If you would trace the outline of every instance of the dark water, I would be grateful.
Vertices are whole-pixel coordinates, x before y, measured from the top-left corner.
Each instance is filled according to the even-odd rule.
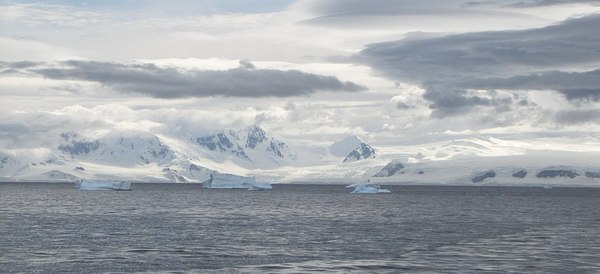
[[[342,186],[276,185],[273,191],[251,192],[240,190],[206,190],[197,185],[142,184],[134,186],[131,192],[85,191],[76,189],[70,184],[0,184],[0,272],[171,272],[295,272],[442,272],[446,273],[483,272],[554,272],[563,273],[600,272],[600,189],[577,188],[453,187],[431,187],[401,186],[389,187],[393,193],[378,195],[354,195]]]

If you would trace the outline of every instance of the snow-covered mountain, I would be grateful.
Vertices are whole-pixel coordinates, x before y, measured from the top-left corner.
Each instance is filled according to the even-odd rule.
[[[376,157],[375,149],[366,143],[359,137],[355,135],[349,135],[344,138],[334,143],[329,146],[329,150],[332,155],[339,157],[344,157],[343,162],[351,162],[374,158]]]
[[[390,160],[381,169],[372,173],[376,180],[380,182],[390,182],[406,184],[451,184],[484,185],[596,185],[600,186],[598,178],[600,174],[600,147],[595,151],[583,150],[577,142],[568,143],[563,140],[548,138],[528,140],[506,140],[485,136],[474,137],[426,144],[389,148],[385,156]],[[580,140],[579,142],[596,142],[593,140]],[[561,143],[557,146],[552,142]],[[584,147],[591,147],[587,143]]]
[[[62,141],[46,159],[23,164],[17,159],[7,154],[0,157],[0,179],[6,181],[14,180],[21,181],[73,181],[79,178],[96,179],[130,179],[136,181],[169,182],[184,183],[206,181],[211,174],[226,173],[245,175],[253,169],[268,169],[294,162],[296,157],[286,143],[272,136],[258,126],[253,126],[240,130],[229,130],[214,134],[196,138],[190,142],[181,137],[173,136],[166,137],[154,135],[147,132],[106,133],[98,137],[84,136],[75,132],[68,132],[60,135]]]
[[[195,142],[201,147],[212,152],[213,159],[224,159],[231,160],[245,167],[256,167],[258,168],[271,167],[293,163],[296,158],[296,156],[285,142],[277,139],[258,126],[251,126],[241,130],[234,130],[222,131],[218,133],[195,138]]]
[[[345,157],[354,150],[359,147],[362,142],[363,144],[363,140],[359,137],[355,135],[349,135],[344,138],[334,143],[329,146],[329,150],[332,155],[339,157]]]
[[[365,143],[361,143],[357,148],[352,151],[344,158],[343,162],[348,162],[359,161],[361,160],[375,158],[376,154],[374,148],[369,145]]]
[[[593,151],[594,145],[585,144],[586,151],[578,144],[596,140],[582,140],[570,143],[550,138],[519,141],[481,136],[469,137],[431,143],[398,145],[378,145],[376,158],[375,149],[358,138],[350,136],[338,142],[332,143],[325,140],[317,143],[291,143],[275,137],[259,127],[252,126],[238,130],[225,129],[198,137],[191,135],[154,135],[147,132],[112,132],[97,134],[69,132],[61,135],[60,142],[43,159],[27,160],[33,157],[19,157],[19,152],[0,151],[0,181],[73,181],[79,178],[94,179],[124,179],[142,182],[200,183],[209,179],[212,174],[223,173],[255,177],[260,181],[273,183],[292,182],[335,182],[344,183],[365,181],[369,178],[376,183],[393,184],[534,185],[548,184],[581,185],[600,185],[600,147]],[[294,151],[301,151],[302,159],[297,160]]]
[[[474,185],[600,185],[600,168],[580,158],[598,158],[598,154],[579,152],[558,154],[550,152],[533,152],[529,154],[491,157],[477,157],[440,161],[427,161],[403,165],[403,168],[395,172],[389,172],[391,167],[398,167],[400,163],[396,162],[391,162],[380,171],[373,175],[378,182],[393,182],[407,184],[431,184]]]
[[[66,141],[58,146],[59,152],[81,161],[122,166],[126,167],[153,163],[158,165],[168,163],[174,159],[174,152],[155,135],[140,133],[131,136],[119,135],[107,135],[100,139],[86,139],[81,137],[76,133],[65,133],[60,136]]]
[[[14,157],[10,155],[2,153],[0,153],[0,178],[4,177],[8,177],[12,174],[17,171],[20,165],[20,161]]]

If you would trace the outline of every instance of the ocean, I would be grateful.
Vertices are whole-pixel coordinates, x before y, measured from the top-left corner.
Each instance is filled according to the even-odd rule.
[[[392,194],[349,194],[351,190],[341,185],[275,185],[272,191],[259,191],[204,189],[197,184],[134,184],[131,191],[88,191],[76,189],[73,184],[51,183],[0,183],[0,272],[89,273],[108,272],[275,273],[327,272],[332,273],[420,273],[424,272],[463,273],[547,272],[562,273],[600,273],[600,188],[483,187],[447,186],[386,186]]]

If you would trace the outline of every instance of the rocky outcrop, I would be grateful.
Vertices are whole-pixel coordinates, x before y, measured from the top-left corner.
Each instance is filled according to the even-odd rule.
[[[393,161],[389,163],[378,172],[372,177],[389,177],[394,175],[399,171],[403,169],[404,169],[404,165],[402,163]]]
[[[352,162],[366,159],[375,158],[376,156],[375,150],[369,145],[365,143],[361,143],[358,148],[355,149],[347,155],[343,161],[344,162]]]
[[[518,169],[520,170],[515,170],[512,175],[512,177],[519,178],[524,178],[526,177],[528,172],[526,171],[528,170],[522,169]]]
[[[167,168],[162,169],[162,170],[164,173],[165,178],[169,179],[171,182],[176,183],[189,183],[189,181],[183,176],[177,172],[178,171],[173,169]]]
[[[496,177],[496,173],[494,170],[490,170],[485,172],[479,173],[474,175],[471,179],[472,182],[475,183],[483,182],[485,179],[490,178]]]
[[[564,178],[574,178],[578,176],[580,176],[576,171],[568,168],[554,167],[549,167],[537,173],[536,177],[539,178],[555,178],[559,177]]]
[[[200,146],[207,148],[212,151],[224,152],[228,152],[243,159],[250,160],[244,151],[241,146],[233,142],[228,136],[223,133],[218,133],[218,134],[200,137],[197,138],[196,141]]]
[[[593,178],[595,179],[600,178],[600,172],[598,172],[586,171],[585,174],[586,177],[589,178]]]

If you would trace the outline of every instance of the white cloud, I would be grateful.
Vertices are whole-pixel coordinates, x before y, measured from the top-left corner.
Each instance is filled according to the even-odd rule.
[[[43,79],[29,73],[23,68],[6,71],[0,78],[0,125],[5,129],[0,137],[0,147],[11,147],[15,150],[34,149],[42,154],[56,144],[59,132],[74,130],[93,135],[103,131],[139,130],[160,134],[197,135],[225,128],[238,128],[256,123],[298,143],[328,144],[352,132],[378,144],[394,144],[411,141],[425,141],[452,132],[464,134],[504,134],[528,132],[573,132],[600,131],[594,118],[600,103],[593,102],[577,105],[554,91],[533,91],[502,86],[497,90],[476,86],[464,88],[463,97],[448,99],[458,100],[476,97],[480,100],[471,113],[439,120],[430,118],[432,101],[424,99],[425,89],[407,84],[435,70],[423,69],[422,62],[404,62],[395,58],[391,63],[415,74],[405,78],[384,78],[377,64],[353,64],[352,56],[369,44],[406,38],[434,41],[443,32],[467,33],[477,31],[527,29],[544,26],[571,16],[596,12],[600,7],[583,3],[568,5],[531,5],[524,7],[490,4],[467,7],[464,1],[298,1],[286,10],[248,13],[234,13],[186,11],[176,8],[171,13],[150,7],[146,10],[106,12],[91,5],[1,4],[0,61],[13,62],[28,60],[55,64],[62,60],[76,60],[132,66],[140,63],[153,64],[160,69],[173,68],[180,76],[195,70],[225,71],[237,68],[240,60],[250,60],[257,70],[296,70],[317,75],[331,75],[342,81],[367,86],[369,90],[355,93],[319,92],[284,98],[189,98],[159,99],[140,96],[150,88],[139,88],[135,94],[116,92],[118,87],[75,77],[71,79]],[[562,67],[565,71],[578,72],[595,70],[598,65],[584,62]],[[445,67],[450,71],[457,71],[464,63],[460,60]]]

